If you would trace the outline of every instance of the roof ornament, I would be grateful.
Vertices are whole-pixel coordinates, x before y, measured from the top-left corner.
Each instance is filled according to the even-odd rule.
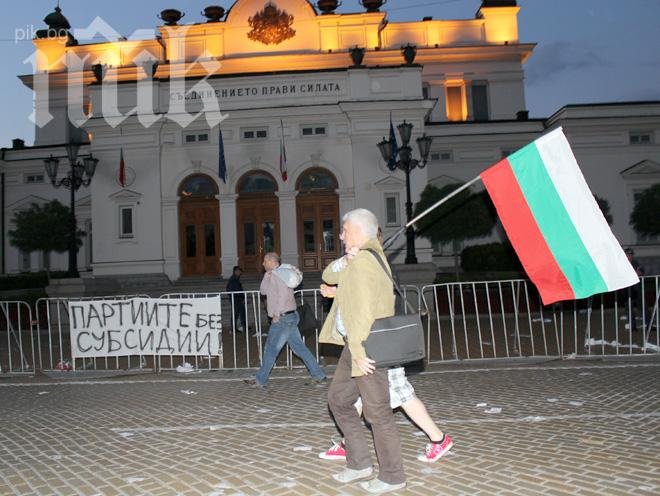
[[[259,11],[247,20],[252,29],[247,35],[249,39],[260,42],[264,44],[279,44],[286,40],[295,36],[296,31],[290,27],[293,24],[294,16],[287,13],[286,11],[278,9],[273,2],[269,1],[264,5],[263,10]]]
[[[365,8],[367,13],[379,12],[380,7],[385,4],[388,0],[360,0],[360,4]]]
[[[225,10],[222,6],[214,5],[206,7],[202,13],[208,20],[207,22],[219,22],[225,14]]]
[[[164,9],[157,17],[164,21],[166,26],[176,26],[178,22],[186,14],[176,9]]]
[[[316,3],[318,8],[322,13],[322,15],[333,14],[335,9],[337,9],[343,2],[336,0],[320,0]]]
[[[70,23],[66,18],[61,12],[61,8],[59,6],[59,1],[53,12],[48,15],[42,20],[48,25],[49,29],[60,30],[64,30],[68,31],[71,27]]]
[[[68,37],[67,46],[77,45],[78,43],[70,32],[71,26],[68,20],[62,13],[58,0],[57,5],[53,12],[49,13],[43,20],[48,27],[45,29],[38,30],[35,35],[38,39]]]
[[[516,0],[482,0],[482,4],[481,7],[513,7],[517,6]]]

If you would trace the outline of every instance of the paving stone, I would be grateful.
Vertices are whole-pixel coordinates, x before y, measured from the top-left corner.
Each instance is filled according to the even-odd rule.
[[[276,370],[266,392],[244,386],[240,373],[205,373],[183,378],[174,374],[71,382],[64,379],[0,379],[0,494],[109,496],[120,495],[212,495],[364,495],[357,485],[338,486],[329,476],[342,469],[343,463],[320,460],[317,456],[337,433],[327,409],[327,388],[306,387],[307,375],[301,371]],[[439,426],[455,439],[453,452],[431,465],[415,460],[427,441],[400,411],[394,415],[399,427],[408,486],[402,495],[472,495],[658,494],[660,486],[660,437],[660,397],[657,380],[660,360],[651,359],[626,362],[551,362],[539,364],[460,364],[431,367],[424,373],[409,378]],[[484,413],[492,405],[503,409],[499,414]]]

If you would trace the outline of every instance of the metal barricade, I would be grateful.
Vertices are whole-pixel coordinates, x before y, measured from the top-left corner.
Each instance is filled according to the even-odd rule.
[[[123,299],[148,296],[136,295],[68,299],[62,298],[46,298],[38,300],[35,306],[37,317],[35,321],[34,338],[26,341],[35,347],[37,368],[45,370],[114,370],[174,370],[188,363],[196,370],[243,369],[252,369],[260,366],[268,325],[268,318],[262,306],[261,297],[258,291],[238,292],[190,293],[163,294],[161,298],[168,299],[214,297],[219,296],[221,300],[222,338],[222,349],[220,354],[211,356],[197,355],[172,355],[168,356],[134,355],[118,357],[88,358],[71,360],[71,345],[68,306],[69,301]],[[305,290],[296,293],[296,299],[310,301],[318,319],[323,320],[320,293],[316,290]],[[275,367],[293,367],[294,359],[288,351],[281,355]],[[308,344],[319,358],[318,329],[312,343]],[[33,321],[30,316],[26,321]]]
[[[561,357],[607,355],[638,355],[659,351],[658,321],[659,276],[643,277],[640,285],[586,299],[543,306],[535,287],[527,280],[488,281],[451,283],[422,287],[422,301],[427,318],[427,361],[431,363],[448,360],[459,360],[531,357]]]
[[[223,369],[247,369],[259,366],[262,354],[263,340],[267,334],[262,332],[264,321],[260,300],[260,295],[258,291],[245,291],[241,292],[191,293],[170,293],[162,295],[161,298],[168,299],[211,297],[219,296],[221,301],[220,308],[222,327],[222,349],[220,354],[211,358],[203,356],[172,356],[159,360],[159,369],[164,370],[174,369],[188,361],[196,369],[218,370]]]
[[[71,369],[86,370],[120,370],[150,368],[144,358],[139,356],[92,358],[72,360],[68,306],[68,301],[97,301],[109,299],[129,299],[135,297],[149,297],[146,295],[114,295],[108,296],[77,298],[40,298],[35,305],[35,339],[34,345],[38,351],[37,367],[42,370],[67,370]]]
[[[429,363],[453,359],[510,358],[514,356],[544,354],[558,354],[558,336],[554,327],[548,328],[548,324],[552,324],[552,319],[545,315],[537,295],[531,296],[527,281],[522,280],[454,283],[426,286],[422,288],[422,298],[425,310],[428,314],[427,325],[427,359]]]
[[[658,310],[658,301],[660,297],[660,275],[641,277],[640,284],[620,290],[615,293],[605,293],[588,299],[585,307],[576,311],[586,315],[587,319],[584,325],[584,346],[587,355],[634,355],[660,352],[660,336],[658,330],[660,326],[660,318]],[[575,333],[581,333],[576,324]],[[575,352],[579,354],[576,347]]]
[[[34,373],[36,366],[36,353],[33,326],[33,317],[32,310],[27,303],[18,301],[1,301],[0,306],[0,372],[12,374]]]
[[[527,280],[478,281],[430,285],[421,289],[411,285],[403,286],[404,296],[412,306],[420,309],[426,325],[427,362],[432,363],[451,360],[473,360],[530,357],[556,357],[617,355],[636,356],[660,351],[658,300],[660,296],[660,275],[642,277],[640,285],[586,299],[543,306],[535,287]],[[69,328],[68,299],[46,298],[38,300],[33,309],[25,302],[0,302],[0,367],[3,373],[32,373],[37,369],[118,370],[174,370],[188,362],[197,370],[252,369],[260,366],[269,323],[262,298],[258,291],[166,294],[160,297],[166,299],[212,297],[219,296],[222,328],[221,349],[217,355],[165,356],[139,355],[71,360],[71,345]],[[295,291],[297,304],[309,303],[320,326],[304,336],[304,340],[321,364],[336,363],[337,349],[319,343],[318,336],[333,300],[323,298],[318,289]],[[276,367],[296,368],[305,366],[287,349],[277,360]],[[77,298],[70,301],[116,299],[125,299],[143,295]]]
[[[419,287],[412,285],[402,285],[401,288],[403,292],[403,299],[407,302],[418,312],[422,309],[422,294]],[[404,314],[406,314],[410,311],[408,306],[406,303],[403,307]]]
[[[263,347],[268,333],[269,321],[261,295],[258,291],[242,291],[244,292],[188,293],[166,294],[160,297],[169,299],[220,296],[223,333],[222,334],[222,355],[219,363],[212,365],[199,362],[207,357],[169,357],[169,363],[159,362],[159,368],[167,370],[176,368],[175,364],[190,358],[195,368],[223,369],[252,369],[260,367],[263,354]],[[299,305],[306,301],[310,304],[316,318],[320,323],[324,322],[327,306],[318,289],[295,291],[294,296]],[[287,346],[284,353],[279,356],[274,368],[297,368],[304,367],[303,361],[298,360]],[[317,360],[321,360],[321,347],[318,341],[319,327],[310,335],[302,338],[314,354]]]

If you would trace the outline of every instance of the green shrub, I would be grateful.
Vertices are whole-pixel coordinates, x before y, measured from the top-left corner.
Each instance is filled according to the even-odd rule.
[[[45,288],[49,283],[49,278],[47,272],[36,272],[34,273],[27,273],[2,277],[0,277],[0,291],[9,291],[13,290]],[[67,274],[65,271],[60,271],[56,272],[50,272],[50,278],[65,278]]]
[[[466,272],[501,271],[523,271],[520,262],[515,252],[509,243],[491,243],[487,244],[477,245],[466,247],[461,253],[461,269]]]
[[[34,309],[37,300],[48,297],[45,291],[46,290],[37,288],[38,289],[34,289],[20,290],[13,292],[4,292],[0,294],[0,301],[16,301],[25,302],[29,305]]]

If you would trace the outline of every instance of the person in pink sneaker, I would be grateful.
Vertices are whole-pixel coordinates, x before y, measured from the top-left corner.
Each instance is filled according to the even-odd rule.
[[[388,368],[388,378],[391,409],[401,407],[409,418],[420,428],[424,431],[430,441],[427,445],[424,453],[418,456],[418,460],[430,463],[435,462],[450,450],[453,445],[452,439],[441,431],[430,416],[424,404],[415,394],[414,389],[407,378],[404,367]],[[346,460],[344,439],[338,440],[333,439],[333,445],[326,451],[319,453],[319,458],[331,460]],[[339,272],[345,269],[349,261],[354,258],[357,253],[357,249],[349,249],[345,256],[331,263],[330,268],[335,272]],[[321,284],[320,289],[322,295],[326,298],[335,298],[338,287]],[[358,417],[362,415],[362,401],[359,397],[354,405],[358,413]],[[379,244],[383,244],[383,232],[378,226],[377,237]],[[402,308],[404,304],[397,295],[396,307]],[[394,271],[392,275],[396,278]]]
[[[426,446],[425,452],[418,456],[418,460],[429,463],[437,461],[453,448],[453,439],[441,431],[430,416],[424,404],[415,394],[414,389],[407,378],[403,367],[388,369],[388,376],[390,395],[390,405],[392,409],[401,407],[409,418],[424,431],[430,441]],[[339,440],[333,439],[333,445],[326,451],[319,453],[319,458],[329,460],[345,460],[346,456],[343,439]],[[362,413],[362,402],[360,398],[354,405],[360,417]],[[332,294],[333,288],[321,288],[322,295]]]
[[[357,251],[351,260],[336,261],[324,270],[322,277],[327,284],[338,287],[332,306],[319,335],[319,342],[344,346],[328,393],[328,403],[335,421],[346,439],[346,466],[342,471],[331,475],[335,481],[342,484],[358,483],[361,488],[372,494],[381,494],[400,490],[406,487],[406,478],[401,455],[400,437],[389,403],[388,378],[386,370],[376,368],[373,360],[367,356],[363,344],[375,319],[394,315],[394,288],[390,277],[367,250],[374,250],[379,258],[384,262],[385,256],[377,239],[378,219],[373,213],[365,209],[356,209],[344,214],[341,236],[346,252]],[[375,477],[370,449],[361,420],[353,406],[360,396],[364,404],[364,414],[371,427],[378,464],[378,475]]]

